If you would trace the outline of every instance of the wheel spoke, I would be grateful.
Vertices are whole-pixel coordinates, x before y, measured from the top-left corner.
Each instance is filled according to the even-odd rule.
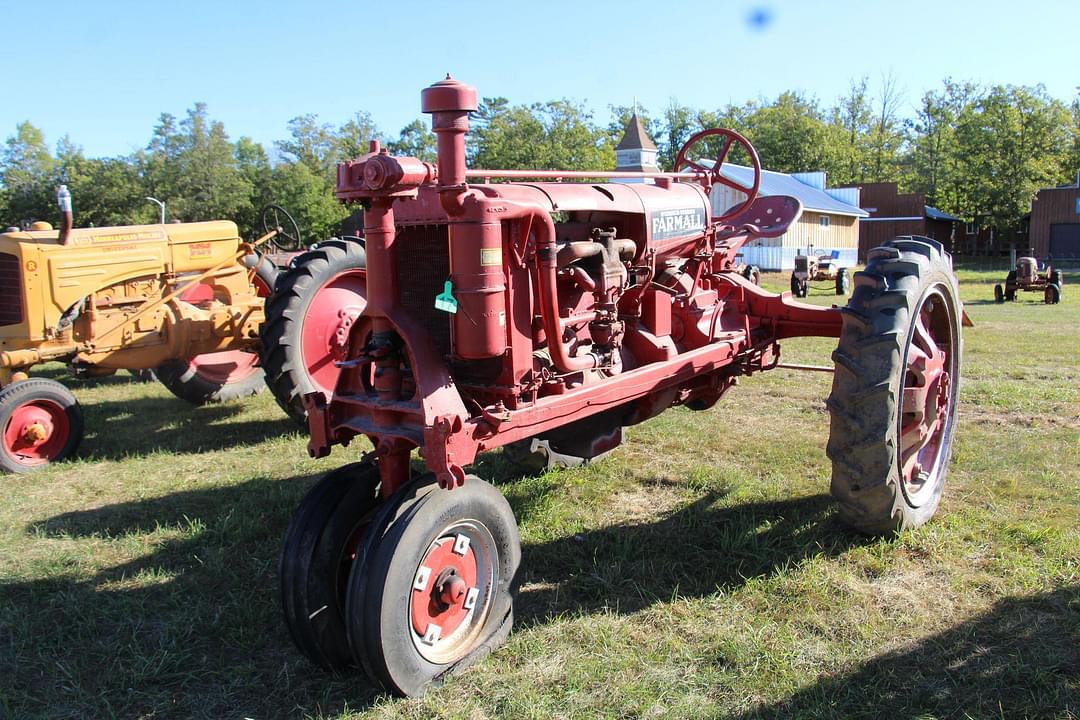
[[[687,166],[696,171],[703,174],[708,175],[711,171],[697,162],[689,159],[684,159],[681,164]]]
[[[750,196],[752,189],[741,184],[722,175],[717,172],[714,177],[714,180],[718,183]]]
[[[932,471],[940,447],[941,435],[946,425],[951,394],[951,379],[947,370],[948,354],[938,343],[932,329],[937,303],[932,296],[920,310],[916,318],[907,352],[908,364],[902,396],[899,458],[901,475],[909,493],[916,493],[924,486],[928,472]]]
[[[714,169],[715,173],[719,173],[719,168],[723,165],[732,145],[735,141],[733,137],[727,136],[717,155],[715,162]]]

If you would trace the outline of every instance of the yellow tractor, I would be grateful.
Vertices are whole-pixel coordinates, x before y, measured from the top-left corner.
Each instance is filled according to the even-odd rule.
[[[63,221],[58,231],[41,222],[26,231],[10,228],[0,235],[0,437],[0,470],[24,472],[72,455],[83,434],[82,413],[72,393],[58,381],[27,376],[35,364],[56,360],[68,362],[76,373],[91,376],[112,374],[118,369],[149,370],[178,397],[196,404],[253,394],[264,386],[258,351],[258,329],[264,318],[263,299],[273,289],[278,268],[254,246],[279,234],[281,228],[273,229],[253,244],[242,241],[234,222],[224,221],[74,229],[69,197],[62,188],[59,197]]]

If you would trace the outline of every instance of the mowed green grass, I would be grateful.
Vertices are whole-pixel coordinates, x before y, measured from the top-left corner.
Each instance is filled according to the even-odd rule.
[[[156,383],[136,384],[125,377],[71,384],[85,408],[88,431],[81,458],[32,475],[0,477],[0,717],[384,718],[591,717],[1076,718],[1080,708],[1080,275],[1069,275],[1063,304],[1047,307],[1032,293],[1002,307],[989,301],[998,275],[962,272],[962,294],[975,327],[966,329],[960,427],[945,499],[934,521],[895,540],[867,540],[838,524],[829,494],[827,375],[779,370],[745,379],[709,412],[674,410],[628,431],[625,446],[592,467],[517,478],[496,452],[480,461],[474,472],[498,483],[518,514],[523,544],[524,579],[514,631],[506,647],[422,699],[402,701],[379,694],[358,674],[332,675],[311,667],[293,647],[279,613],[276,580],[278,549],[292,510],[318,474],[355,459],[364,447],[337,448],[327,460],[308,460],[304,438],[267,395],[215,407],[189,408]],[[828,364],[833,340],[787,342],[785,361]],[[812,290],[812,303],[836,302],[823,285]],[[786,288],[787,276],[766,275],[772,289]],[[66,379],[58,365],[43,373]]]

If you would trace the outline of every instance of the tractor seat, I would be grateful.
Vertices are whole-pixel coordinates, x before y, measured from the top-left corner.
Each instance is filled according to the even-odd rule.
[[[801,215],[803,209],[801,201],[793,197],[781,195],[773,196],[758,196],[750,206],[742,213],[729,221],[720,233],[721,238],[737,235],[746,234],[761,238],[776,238],[785,234],[789,228]]]

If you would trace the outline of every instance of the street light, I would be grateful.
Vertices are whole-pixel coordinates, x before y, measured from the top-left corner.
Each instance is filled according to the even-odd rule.
[[[160,223],[165,225],[166,211],[166,203],[153,197],[147,196],[145,199],[158,205],[160,209]]]

